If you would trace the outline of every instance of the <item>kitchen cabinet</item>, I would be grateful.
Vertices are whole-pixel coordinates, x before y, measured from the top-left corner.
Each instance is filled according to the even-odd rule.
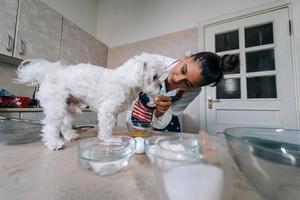
[[[108,48],[107,46],[98,40],[91,36],[89,36],[88,39],[88,62],[92,64],[100,66],[105,67],[107,66],[107,62]]]
[[[89,125],[98,123],[97,122],[97,115],[95,112],[87,111],[83,111],[81,115],[75,119],[74,125],[84,125],[89,124]],[[45,116],[44,113],[40,112],[21,112],[20,115],[20,119],[30,120],[39,121],[43,119],[44,119]]]
[[[39,121],[43,119],[44,119],[45,116],[44,113],[40,112],[21,112],[20,115],[20,119],[31,120],[35,121]]]
[[[19,119],[20,117],[20,112],[0,112],[0,117],[8,118],[12,118]]]
[[[60,59],[63,64],[73,64],[84,63],[88,63],[88,34],[73,23],[70,21],[64,18],[63,21],[61,50],[60,55]]]
[[[106,67],[107,63],[107,59],[108,47],[97,39],[87,33],[70,21],[62,16],[42,2],[38,0],[0,0],[0,56],[4,55],[22,60],[27,59],[46,59],[55,62],[59,60],[65,64],[89,63],[101,66]]]
[[[43,120],[45,116],[41,108],[0,108],[0,117],[11,118],[29,120],[38,121]],[[75,119],[74,125],[85,125],[89,124],[89,125],[93,124],[97,124],[97,114],[94,112],[90,110],[86,109],[84,109],[82,113]]]
[[[62,23],[62,16],[46,5],[38,0],[20,0],[20,6],[19,10],[15,44],[14,57],[21,59],[34,58],[39,58],[46,59],[50,61],[58,61],[59,59],[60,46]]]
[[[97,124],[97,114],[94,112],[82,112],[78,118],[77,117],[74,124],[77,125],[86,125]]]
[[[0,0],[0,50],[0,54],[2,54],[8,56],[12,56],[13,54],[14,41],[15,31],[16,20],[18,4],[18,0]]]

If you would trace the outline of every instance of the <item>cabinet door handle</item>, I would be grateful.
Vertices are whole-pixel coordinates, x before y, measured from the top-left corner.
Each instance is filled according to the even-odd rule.
[[[8,40],[6,48],[7,51],[10,52],[12,51],[12,36],[8,34]]]
[[[19,53],[20,55],[24,55],[25,51],[25,43],[21,38],[20,40],[20,44]]]

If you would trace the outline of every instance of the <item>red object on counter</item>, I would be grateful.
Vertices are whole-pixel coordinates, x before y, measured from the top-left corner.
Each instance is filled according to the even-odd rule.
[[[11,107],[20,108],[24,108],[29,107],[27,106],[31,103],[31,99],[30,97],[18,96],[0,96],[0,107]]]

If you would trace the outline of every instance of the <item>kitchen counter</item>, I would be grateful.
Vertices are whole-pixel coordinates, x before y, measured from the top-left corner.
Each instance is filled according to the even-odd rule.
[[[0,108],[0,112],[42,112],[42,108]]]
[[[52,200],[66,200],[70,199],[75,200],[87,199],[92,200],[106,199],[139,200],[155,200],[159,198],[155,187],[154,170],[144,154],[140,155],[135,154],[130,160],[128,165],[119,172],[111,176],[99,176],[87,171],[81,167],[77,155],[76,145],[79,141],[70,142],[66,142],[66,149],[57,151],[50,151],[44,146],[40,140],[33,143],[18,145],[4,145],[0,144],[0,199],[11,200],[22,200],[26,199],[35,200],[47,199]],[[225,175],[226,191],[223,199],[227,200],[231,199],[236,200],[259,200],[260,198],[254,190],[248,184],[237,169],[232,160],[226,158],[230,163],[230,172]],[[210,136],[217,146],[222,148],[222,155],[227,154],[227,149],[223,135]],[[90,129],[85,132],[81,132],[81,139],[87,138],[96,135],[96,129]],[[114,134],[126,134],[126,129],[122,128],[118,128],[114,130]]]
[[[39,121],[43,119],[45,117],[42,108],[0,108],[0,117],[2,117],[10,119],[22,119],[26,120]],[[97,118],[96,113],[89,109],[82,109],[83,113],[76,119],[75,124],[75,125],[90,124],[96,124],[97,122]]]

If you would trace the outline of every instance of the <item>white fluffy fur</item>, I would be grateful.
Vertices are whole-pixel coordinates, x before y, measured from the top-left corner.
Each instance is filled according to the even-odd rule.
[[[44,120],[42,121],[44,125],[42,129],[43,142],[49,149],[54,150],[63,148],[64,143],[60,136],[60,132],[66,140],[78,139],[78,135],[72,128],[73,122],[77,114],[81,112],[81,104],[89,105],[91,109],[97,112],[98,124],[99,128],[98,137],[103,137],[111,135],[113,126],[115,125],[116,115],[128,108],[128,107],[137,96],[139,92],[143,91],[151,96],[157,95],[160,89],[159,82],[154,77],[159,78],[163,70],[163,64],[154,57],[149,54],[144,53],[130,59],[120,67],[112,70],[89,64],[82,64],[65,66],[58,62],[53,63],[43,60],[25,60],[19,67],[17,72],[18,78],[15,82],[30,85],[40,85],[37,97],[43,109],[45,116]]]

